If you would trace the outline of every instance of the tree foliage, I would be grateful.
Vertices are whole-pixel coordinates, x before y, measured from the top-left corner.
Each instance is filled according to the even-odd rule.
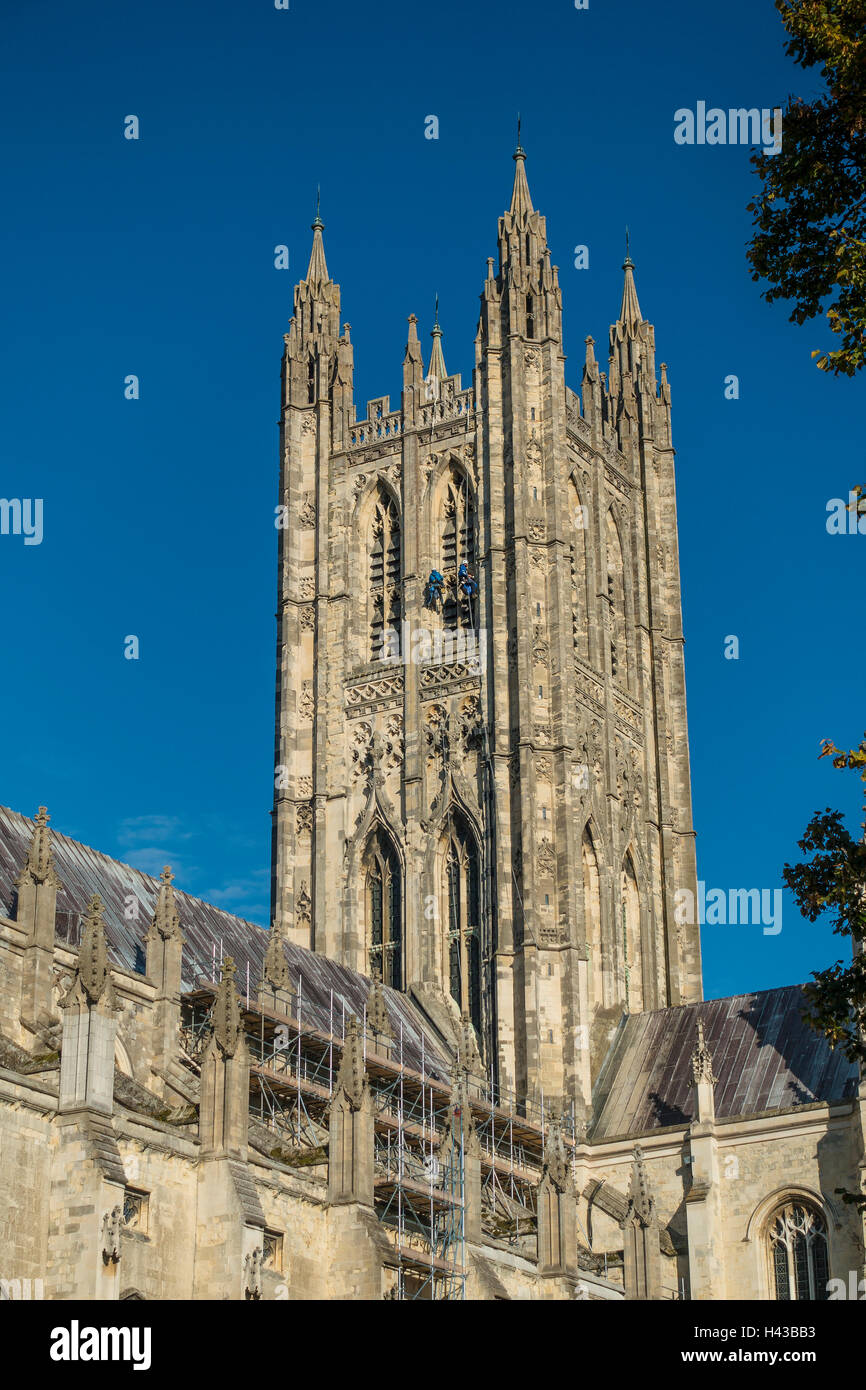
[[[852,939],[854,958],[849,963],[839,960],[825,971],[813,972],[813,981],[805,986],[807,1022],[835,1047],[840,1046],[851,1060],[866,1062],[866,950],[862,949],[866,936],[866,838],[854,838],[844,824],[841,812],[829,809],[815,814],[798,845],[803,853],[812,857],[795,865],[785,864],[784,878],[804,916],[812,922],[828,913],[834,932]],[[830,756],[836,768],[859,770],[866,784],[866,733],[859,747],[846,752],[824,739],[820,757]]]
[[[813,352],[818,367],[833,374],[853,376],[866,362],[866,0],[775,0],[787,33],[786,53],[805,70],[819,67],[824,90],[811,100],[790,96],[783,112],[781,149],[778,153],[758,152],[752,160],[762,182],[762,190],[748,206],[756,230],[747,252],[753,279],[770,282],[763,299],[794,301],[790,321],[801,324],[824,313],[839,346]]]

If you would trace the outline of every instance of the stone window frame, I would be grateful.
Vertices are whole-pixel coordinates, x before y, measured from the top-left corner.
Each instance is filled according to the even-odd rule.
[[[374,826],[368,839],[363,859],[365,926],[367,957],[371,977],[381,979],[385,985],[400,990],[405,978],[405,964],[404,960],[405,940],[403,867],[396,843],[388,831],[380,824]],[[374,887],[379,883],[381,926],[381,942],[373,940],[374,912]],[[396,890],[397,904],[393,906],[393,896]]]
[[[770,1301],[827,1301],[830,1275],[829,1240],[828,1222],[822,1210],[813,1202],[797,1194],[790,1195],[774,1205],[764,1222],[764,1243]],[[804,1298],[798,1293],[798,1280],[801,1276],[796,1253],[797,1246],[805,1249],[805,1273],[809,1288],[809,1294]],[[789,1291],[787,1299],[780,1298],[779,1289],[779,1259],[781,1252],[785,1253],[785,1283]],[[823,1259],[823,1272],[819,1266]],[[819,1259],[818,1251],[824,1252]],[[823,1293],[821,1280],[823,1274]]]
[[[644,964],[643,909],[638,871],[631,844],[624,853],[620,867],[619,879],[618,924],[618,947],[622,954],[624,998],[629,1013],[641,1013],[648,1007],[644,999]]]
[[[401,654],[403,547],[402,519],[398,501],[389,487],[378,478],[372,493],[372,503],[367,521],[367,620],[366,651],[369,664],[377,666],[384,660],[397,661]],[[386,651],[386,633],[389,637]]]
[[[828,1279],[833,1278],[833,1268],[840,1258],[836,1248],[836,1232],[842,1228],[843,1223],[837,1206],[824,1191],[805,1182],[789,1182],[767,1193],[755,1204],[747,1220],[741,1239],[755,1251],[753,1267],[759,1298],[766,1301],[775,1301],[775,1283],[769,1236],[770,1228],[775,1214],[788,1203],[810,1206],[820,1215],[824,1223],[827,1241],[827,1261]]]
[[[149,1230],[149,1206],[150,1192],[126,1184],[123,1191],[123,1225],[126,1230],[136,1231],[143,1235],[147,1235]]]
[[[460,461],[452,457],[437,484],[435,511],[437,568],[441,569],[448,583],[441,607],[442,627],[449,631],[474,630],[473,618],[478,596],[473,603],[457,590],[456,575],[460,564],[465,562],[477,581],[479,537],[478,496],[469,472]],[[453,542],[453,556],[450,549]]]
[[[278,1273],[283,1273],[284,1239],[284,1233],[267,1228],[263,1231],[262,1244],[262,1267]]]
[[[444,970],[445,988],[462,1013],[467,1011],[479,1037],[483,1035],[483,968],[481,930],[482,863],[479,845],[475,834],[467,819],[452,807],[449,812],[442,847],[442,890],[444,901],[442,920],[446,925],[444,948],[445,953]],[[460,997],[455,997],[453,985],[456,946]],[[474,896],[478,921],[470,921],[470,900]],[[455,899],[453,892],[455,871],[457,880]],[[456,931],[454,925],[455,907],[457,919]]]

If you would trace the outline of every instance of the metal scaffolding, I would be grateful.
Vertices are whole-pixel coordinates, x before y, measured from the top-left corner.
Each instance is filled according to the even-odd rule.
[[[450,1088],[422,1064],[420,1072],[404,1064],[402,1029],[398,1041],[389,1043],[363,1025],[365,1069],[374,1109],[374,1197],[376,1213],[394,1251],[394,1283],[388,1297],[399,1299],[453,1300],[465,1297],[464,1214],[464,1157],[462,1143],[450,1143],[445,1161],[439,1157],[440,1142],[449,1122]],[[241,1013],[250,1054],[250,1119],[267,1129],[274,1137],[273,1156],[298,1166],[327,1162],[328,1116],[345,1035],[346,1012],[341,1000],[331,1000],[331,1030],[326,1033],[302,1026],[302,993],[300,989],[293,1018],[260,1008],[242,1007]],[[189,1065],[197,1067],[207,1041],[216,983],[206,982],[184,998],[180,1045]]]
[[[544,1162],[545,1120],[543,1104],[537,1108],[473,1077],[469,1082],[469,1115],[452,1106],[451,1087],[434,1069],[422,1042],[420,1068],[405,1064],[402,1023],[397,1038],[386,1038],[369,1027],[366,1015],[360,1020],[365,1072],[373,1104],[374,1142],[374,1206],[394,1255],[385,1265],[393,1271],[393,1284],[385,1297],[401,1300],[462,1300],[466,1291],[466,1128],[471,1121],[479,1142],[481,1177],[481,1227],[485,1238],[533,1255],[537,1235],[536,1193]],[[291,1016],[248,1004],[240,1007],[250,1056],[250,1117],[273,1136],[271,1156],[298,1167],[327,1163],[329,1113],[350,1013],[342,997],[331,994],[326,1030],[304,1024],[303,982],[300,978]],[[181,1035],[182,1052],[190,1069],[197,1069],[209,1032],[216,982],[203,981],[198,989],[184,996]],[[578,1138],[573,1112],[559,1120],[566,1146],[573,1151]]]
[[[462,1300],[465,1296],[465,1228],[464,1213],[465,1159],[461,1133],[446,1135],[450,1123],[449,1092],[442,1082],[427,1075],[423,1066],[420,1074],[405,1067],[403,1060],[403,1029],[389,1059],[367,1052],[366,1061],[375,1107],[374,1190],[377,1215],[394,1242],[397,1259],[393,1297],[400,1300]]]

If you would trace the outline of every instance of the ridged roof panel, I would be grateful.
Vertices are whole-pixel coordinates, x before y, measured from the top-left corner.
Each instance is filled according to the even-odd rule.
[[[143,974],[145,962],[144,942],[155,907],[159,880],[51,829],[52,859],[63,886],[57,895],[56,938],[76,947],[80,939],[81,925],[89,898],[97,892],[105,905],[103,915],[111,960],[122,968]],[[236,983],[243,1000],[249,965],[250,999],[253,1006],[269,934],[262,928],[175,888],[176,906],[184,937],[182,987],[185,992],[214,977],[214,962],[231,955],[237,966]],[[368,978],[317,953],[286,942],[285,953],[299,999],[303,1027],[327,1032],[341,1033],[343,1011],[362,1017],[371,983]],[[408,996],[385,987],[384,992],[395,1039],[395,1059],[402,1030],[404,1065],[420,1071],[423,1047],[424,1071],[447,1080],[448,1066],[441,1044],[419,1009]],[[0,914],[14,919],[15,883],[26,858],[35,822],[16,812],[0,806]]]
[[[791,1109],[816,1101],[836,1101],[854,1096],[858,1069],[803,1022],[803,986],[793,985],[625,1017],[609,1051],[596,1088],[592,1140],[637,1135],[662,1126],[691,1123],[695,1112],[695,1091],[691,1069],[698,1019],[702,1021],[716,1079],[715,1109],[718,1120],[776,1109]]]

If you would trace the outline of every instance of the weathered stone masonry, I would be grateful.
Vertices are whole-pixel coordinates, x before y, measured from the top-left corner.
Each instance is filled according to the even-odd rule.
[[[866,1191],[866,1093],[855,1069],[803,1025],[798,986],[702,1002],[698,925],[677,921],[676,892],[695,891],[670,391],[626,256],[622,300],[603,372],[588,337],[580,398],[565,384],[560,284],[518,147],[512,196],[483,285],[472,386],[447,373],[438,314],[426,373],[414,315],[410,317],[399,409],[382,396],[355,419],[352,342],[326,263],[320,218],[284,347],[282,387],[272,931],[267,932],[176,889],[169,868],[156,880],[51,830],[44,807],[33,820],[0,807],[0,1296],[63,1299],[519,1299],[820,1298],[866,1281],[864,1220],[838,1191]]]

